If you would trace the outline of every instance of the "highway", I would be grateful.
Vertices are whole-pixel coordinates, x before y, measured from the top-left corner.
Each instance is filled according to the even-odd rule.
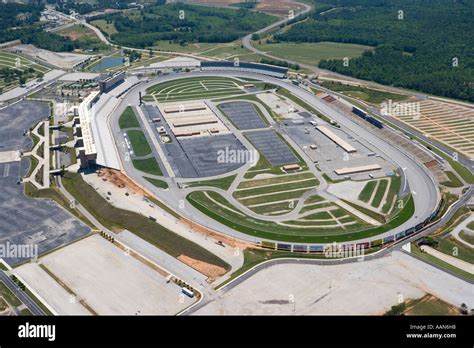
[[[22,290],[15,284],[5,272],[0,270],[0,279],[10,290],[30,311],[33,315],[38,316],[43,316],[47,314]]]
[[[138,93],[157,83],[196,76],[214,76],[235,77],[239,76],[259,79],[265,82],[286,88],[293,94],[339,123],[349,134],[355,138],[362,137],[367,141],[385,158],[389,159],[401,168],[406,168],[405,172],[408,184],[412,193],[415,205],[415,214],[403,224],[392,230],[371,238],[360,239],[353,242],[366,242],[398,233],[416,225],[428,218],[436,209],[441,197],[435,181],[430,172],[412,158],[392,145],[387,143],[372,132],[362,127],[333,108],[325,104],[318,98],[310,92],[287,81],[255,73],[237,73],[229,71],[219,72],[193,72],[182,74],[176,74],[158,77],[146,83],[137,85],[125,96],[114,114],[109,121],[114,134],[119,134],[117,122],[121,112],[126,106],[135,104],[138,97]],[[149,183],[144,180],[139,172],[134,169],[130,162],[124,160],[125,152],[117,144],[124,169],[132,178],[151,191],[155,192],[164,203],[176,209],[185,197],[185,192],[175,191],[173,193],[169,192],[165,195],[161,194]],[[183,215],[209,228],[236,238],[252,242],[260,241],[262,238],[257,238],[241,233],[219,223],[193,208],[181,209]]]

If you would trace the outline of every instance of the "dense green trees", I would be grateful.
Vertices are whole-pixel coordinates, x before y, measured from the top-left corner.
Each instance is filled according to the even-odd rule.
[[[23,70],[8,68],[1,68],[0,71],[0,79],[7,85],[17,82],[21,85],[25,84],[28,79],[35,77],[39,77],[40,76],[36,73],[35,75],[35,70],[31,68],[30,68]]]
[[[181,4],[170,4],[161,6],[147,6],[146,10],[112,14],[104,16],[94,17],[94,19],[106,19],[109,23],[113,22],[118,33],[110,36],[112,40],[120,45],[142,48],[152,46],[159,40],[171,41],[184,44],[191,42],[206,42],[213,43],[233,41],[274,21],[275,17],[243,9],[227,9]]]
[[[313,12],[307,21],[293,26],[290,30],[275,35],[276,41],[303,42],[315,42],[328,41],[360,44],[374,46],[375,50],[366,52],[362,57],[350,60],[347,65],[341,60],[320,61],[320,67],[352,76],[378,82],[422,91],[438,95],[474,101],[474,21],[474,2],[465,0],[455,1],[429,0],[326,0],[324,2],[336,8],[328,12],[328,7],[320,8],[317,12]]]
[[[0,2],[0,42],[4,42],[19,39],[24,43],[33,44],[38,47],[48,49],[54,51],[72,51],[76,46],[73,41],[67,38],[51,33],[44,32],[39,22],[40,14],[44,7],[43,5],[33,5],[13,3],[4,4]]]
[[[70,1],[64,2],[60,2],[56,4],[56,10],[69,14],[71,9],[80,14],[85,14],[94,11],[108,8],[111,9],[124,9],[129,8],[132,1],[126,0],[96,0],[98,1],[84,2],[76,2]],[[158,0],[159,3],[164,3],[166,0]]]

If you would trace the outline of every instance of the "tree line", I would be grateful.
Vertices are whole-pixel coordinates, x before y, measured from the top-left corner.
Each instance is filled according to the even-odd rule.
[[[104,19],[109,23],[114,23],[115,27],[118,32],[110,37],[113,41],[121,45],[142,48],[152,46],[158,41],[163,40],[184,44],[196,42],[218,43],[231,42],[274,21],[274,17],[264,14],[254,12],[243,8],[239,9],[227,9],[181,4],[168,4],[148,6],[143,10],[130,11],[94,17],[90,20]]]
[[[327,0],[323,1],[334,8],[329,13],[327,7],[313,12],[305,22],[296,24],[285,32],[281,32],[274,36],[274,40],[297,43],[326,41],[358,44],[372,46],[361,57],[349,60],[324,60],[319,63],[319,67],[363,79],[371,80],[384,84],[418,90],[432,94],[466,100],[474,102],[474,26],[472,20],[474,16],[474,2],[461,0],[454,2],[435,0]]]
[[[20,39],[22,43],[35,45],[35,46],[53,51],[71,51],[77,48],[77,43],[68,38],[52,33],[45,32],[39,22],[41,11],[45,9],[43,4],[34,4],[0,3],[0,43]]]

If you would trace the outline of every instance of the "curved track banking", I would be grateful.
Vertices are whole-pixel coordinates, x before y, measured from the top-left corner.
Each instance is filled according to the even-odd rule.
[[[216,291],[225,293],[242,283],[253,276],[260,271],[267,269],[269,267],[281,264],[301,264],[325,266],[337,265],[369,261],[384,257],[391,254],[393,251],[402,250],[403,245],[414,241],[422,236],[427,235],[437,230],[445,225],[455,214],[462,207],[474,196],[474,191],[471,186],[470,189],[454,204],[450,208],[439,221],[425,228],[421,232],[406,238],[378,251],[367,255],[336,259],[322,259],[292,258],[277,258],[262,262],[250,268],[250,269],[219,287]],[[191,315],[211,302],[217,296],[213,292],[213,296],[209,297],[192,308],[184,311],[179,315]],[[462,277],[452,271],[440,267],[436,264],[424,259],[421,262],[426,262],[432,266],[450,274],[467,282],[473,284],[472,280]],[[410,255],[418,259],[419,258],[411,253]]]
[[[440,197],[436,182],[429,171],[410,157],[391,144],[387,143],[375,134],[363,128],[356,123],[321,101],[311,93],[286,81],[255,73],[231,72],[195,72],[162,76],[135,87],[125,95],[109,122],[115,136],[121,134],[118,124],[118,118],[127,105],[136,105],[138,100],[138,93],[145,90],[149,87],[158,83],[191,77],[202,76],[202,77],[217,76],[233,78],[244,77],[253,78],[282,87],[288,90],[294,95],[337,122],[351,135],[355,137],[362,137],[377,149],[379,153],[388,158],[401,168],[406,168],[405,172],[415,205],[415,211],[412,217],[396,228],[369,238],[356,239],[350,242],[365,242],[390,236],[415,226],[424,221],[437,209]],[[164,194],[143,178],[144,173],[137,171],[129,161],[125,161],[125,151],[119,146],[120,142],[115,138],[116,146],[120,154],[123,170],[136,181],[157,195],[163,202],[179,211],[182,215],[204,226],[221,233],[254,243],[265,239],[251,236],[234,230],[214,220],[187,204],[184,209],[177,209],[185,201],[186,191],[178,190]],[[324,243],[310,243],[314,244],[326,244]],[[176,181],[173,177],[172,182]]]

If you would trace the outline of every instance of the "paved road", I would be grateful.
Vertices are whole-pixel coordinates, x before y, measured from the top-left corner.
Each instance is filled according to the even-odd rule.
[[[0,271],[0,281],[2,281],[23,304],[25,304],[32,314],[36,316],[42,316],[47,315],[25,292],[18,288],[18,287],[10,278],[4,271]]]
[[[121,46],[113,43],[109,41],[107,37],[104,35],[100,29],[87,22],[86,20],[81,20],[68,16],[61,12],[51,9],[51,12],[62,18],[67,18],[73,20],[76,24],[80,24],[85,26],[92,30],[101,41],[105,44],[112,47],[120,49],[126,49],[148,53],[151,50],[147,49],[140,49],[135,47]],[[153,50],[153,52],[158,53],[179,56],[187,57],[202,60],[210,60],[212,59],[199,56],[195,55],[181,52],[167,51]]]

